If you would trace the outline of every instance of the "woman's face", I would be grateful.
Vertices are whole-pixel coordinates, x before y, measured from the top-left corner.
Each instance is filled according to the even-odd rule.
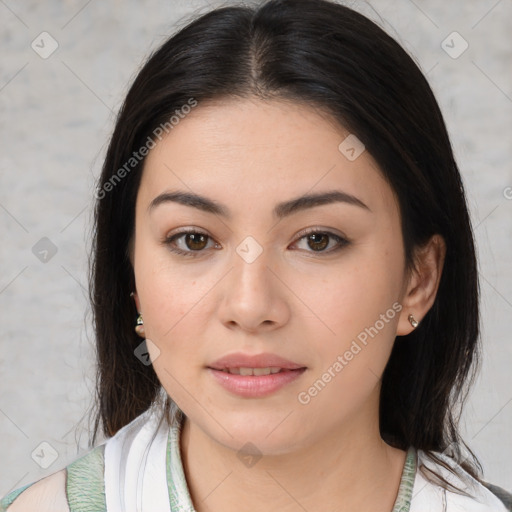
[[[236,450],[249,440],[263,453],[286,453],[343,431],[378,432],[378,403],[381,377],[395,340],[399,318],[409,313],[400,305],[407,286],[399,212],[392,190],[380,173],[376,163],[358,141],[309,107],[276,101],[239,100],[198,106],[151,150],[146,160],[137,199],[133,261],[136,283],[136,299],[143,316],[146,336],[155,371],[165,389],[190,420],[212,439]],[[261,368],[236,375],[223,371],[220,359],[235,353],[250,356],[270,354],[286,360],[295,368],[268,375],[256,375],[286,366],[280,361],[263,360],[226,362],[236,374],[240,366]],[[162,195],[178,193],[189,196],[188,205]],[[299,199],[332,193],[333,200]]]

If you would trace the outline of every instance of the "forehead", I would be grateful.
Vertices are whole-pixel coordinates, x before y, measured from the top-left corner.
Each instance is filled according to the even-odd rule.
[[[309,105],[278,100],[239,99],[199,104],[175,126],[149,153],[146,159],[139,192],[143,202],[149,203],[158,193],[179,189],[213,197],[223,203],[233,205],[232,210],[258,204],[272,205],[282,200],[312,192],[340,189],[379,209],[396,209],[396,202],[392,191],[371,155],[365,150],[356,158],[351,158],[358,153],[345,153],[346,145],[357,145],[357,140],[331,117]],[[355,146],[355,150],[361,151],[362,146]]]

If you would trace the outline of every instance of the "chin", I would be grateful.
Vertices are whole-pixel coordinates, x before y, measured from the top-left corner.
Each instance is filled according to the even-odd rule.
[[[203,430],[210,437],[219,443],[237,452],[252,452],[256,455],[280,455],[288,453],[297,448],[297,432],[301,431],[298,425],[283,419],[287,414],[276,413],[266,416],[260,412],[247,412],[233,417],[225,414],[219,422],[222,426],[208,418],[202,418],[207,424]]]

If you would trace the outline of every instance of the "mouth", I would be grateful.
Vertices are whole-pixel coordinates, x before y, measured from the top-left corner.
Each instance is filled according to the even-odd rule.
[[[235,396],[245,398],[262,398],[276,393],[283,388],[291,384],[302,376],[307,369],[306,367],[302,367],[293,369],[288,369],[277,367],[265,367],[259,368],[241,367],[237,367],[218,369],[207,367],[208,371],[216,383],[220,385],[224,390]]]
[[[217,384],[233,395],[246,398],[258,398],[267,396],[292,383],[302,375],[308,369],[304,365],[290,360],[273,353],[267,353],[251,354],[239,352],[228,354],[207,366],[207,371]]]

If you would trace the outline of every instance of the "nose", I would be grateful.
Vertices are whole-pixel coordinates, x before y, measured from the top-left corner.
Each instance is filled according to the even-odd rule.
[[[219,310],[220,319],[228,328],[232,329],[237,327],[248,332],[254,332],[274,330],[284,325],[290,318],[289,292],[279,275],[278,266],[274,265],[270,268],[271,261],[264,250],[254,261],[246,260],[236,253],[233,258],[233,267],[225,280],[222,291],[223,297]]]

